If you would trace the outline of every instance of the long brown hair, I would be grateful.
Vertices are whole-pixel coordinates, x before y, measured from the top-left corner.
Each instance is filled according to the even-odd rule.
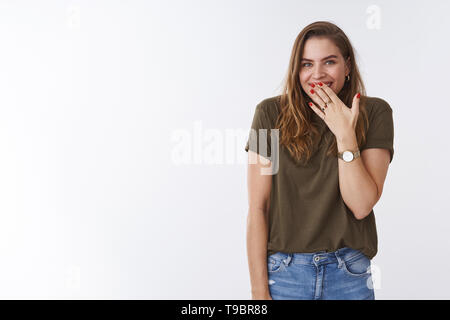
[[[307,104],[311,99],[302,89],[299,76],[301,65],[301,60],[306,40],[314,37],[324,37],[332,41],[339,49],[345,61],[350,57],[350,80],[346,81],[338,96],[346,106],[351,107],[354,96],[357,92],[361,93],[360,104],[360,110],[355,131],[359,147],[365,142],[368,120],[366,108],[366,92],[355,59],[354,51],[349,40],[342,30],[334,24],[326,21],[318,21],[306,26],[298,35],[293,46],[288,70],[283,87],[283,91],[280,97],[280,113],[277,120],[276,128],[279,128],[280,136],[280,145],[284,145],[296,161],[306,163],[311,158],[313,146],[320,135],[318,124],[314,119],[314,112]],[[337,156],[337,145],[335,137],[327,150],[327,156],[332,155]]]

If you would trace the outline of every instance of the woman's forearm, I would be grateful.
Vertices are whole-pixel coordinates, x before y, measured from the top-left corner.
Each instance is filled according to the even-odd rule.
[[[377,200],[378,192],[376,184],[366,169],[361,157],[359,157],[348,163],[344,162],[342,159],[338,159],[339,185],[342,197],[345,203],[353,213],[357,219],[363,219],[370,213]],[[358,148],[357,142],[355,134],[348,134],[345,138],[337,139],[337,143],[338,151],[341,152],[345,150],[357,150]]]
[[[267,256],[268,230],[267,214],[261,209],[254,209],[250,208],[248,213],[247,222],[247,251],[249,268],[251,285],[252,296],[259,295],[264,295],[269,293],[268,283]]]

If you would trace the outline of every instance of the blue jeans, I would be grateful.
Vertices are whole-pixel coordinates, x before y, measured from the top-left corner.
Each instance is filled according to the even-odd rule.
[[[319,251],[314,253],[289,253],[277,252],[267,257],[269,286],[270,294],[273,300],[375,300],[373,285],[370,267],[372,262],[362,252],[348,247],[343,247],[334,252]]]

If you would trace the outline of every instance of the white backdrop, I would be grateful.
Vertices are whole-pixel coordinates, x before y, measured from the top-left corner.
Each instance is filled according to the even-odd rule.
[[[381,199],[374,209],[378,228],[379,250],[372,262],[377,273],[375,293],[377,299],[449,299],[450,241],[448,143],[449,102],[447,77],[450,67],[448,38],[450,3],[446,1],[229,1],[54,1],[0,1],[0,299],[247,299],[251,298],[246,249],[247,186],[245,145],[256,105],[262,99],[279,94],[295,37],[309,23],[319,20],[333,21],[345,31],[354,46],[368,95],[384,98],[393,109],[395,130],[394,153]]]

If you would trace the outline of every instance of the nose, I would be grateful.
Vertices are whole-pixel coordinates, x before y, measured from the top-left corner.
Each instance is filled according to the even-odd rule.
[[[325,73],[323,67],[319,66],[321,65],[317,65],[313,67],[312,78],[315,79],[323,79],[325,77]]]

